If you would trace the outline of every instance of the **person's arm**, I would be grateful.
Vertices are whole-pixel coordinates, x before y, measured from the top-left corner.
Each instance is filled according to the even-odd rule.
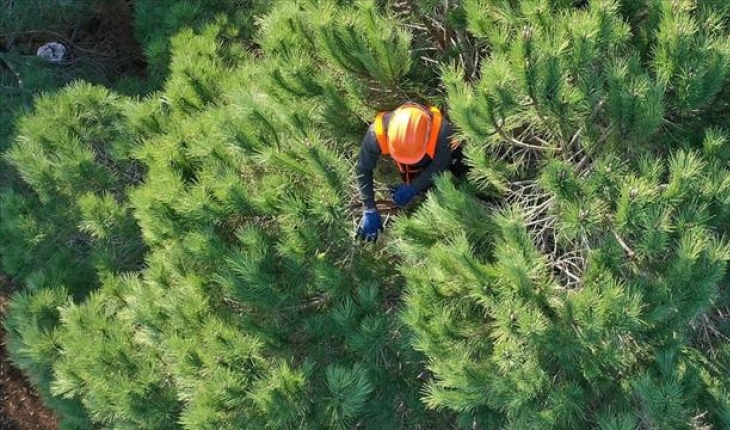
[[[434,176],[448,169],[451,162],[451,144],[452,130],[450,124],[446,118],[443,118],[442,123],[437,142],[437,146],[434,158],[420,174],[410,183],[418,194],[431,186]]]
[[[365,209],[375,209],[373,173],[377,163],[381,155],[381,151],[376,138],[372,124],[366,134],[363,140],[361,147],[357,169],[358,181],[359,188]]]

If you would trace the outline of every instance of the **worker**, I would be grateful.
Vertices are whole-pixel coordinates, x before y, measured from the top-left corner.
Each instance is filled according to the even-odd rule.
[[[403,183],[390,187],[392,200],[399,207],[407,206],[418,194],[431,187],[435,175],[450,169],[457,176],[461,176],[466,170],[463,164],[461,148],[452,143],[452,130],[449,122],[437,108],[409,102],[392,111],[379,113],[369,128],[362,142],[357,170],[359,189],[363,200],[364,210],[362,220],[357,231],[358,237],[365,241],[375,241],[382,226],[381,216],[376,207],[374,198],[373,171],[381,155],[390,156],[400,171]]]

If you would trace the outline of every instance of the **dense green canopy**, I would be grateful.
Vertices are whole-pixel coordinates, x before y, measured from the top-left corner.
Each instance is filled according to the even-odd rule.
[[[13,297],[5,324],[12,361],[26,372],[67,429],[595,429],[608,430],[730,428],[730,335],[728,278],[730,202],[730,6],[725,1],[511,0],[415,1],[338,0],[218,1],[134,0],[134,34],[147,59],[146,80],[71,46],[77,61],[51,69],[26,53],[38,28],[60,34],[96,25],[88,11],[114,10],[112,0],[89,0],[72,7],[65,1],[47,2],[42,16],[4,4],[16,19],[0,19],[0,32],[19,42],[0,54],[0,95],[8,96],[3,118],[15,118],[15,128],[0,136],[3,159],[0,192],[0,267],[24,286]],[[386,230],[374,246],[352,239],[361,213],[354,166],[362,137],[374,114],[410,100],[441,106],[453,123],[472,170],[461,181],[444,173],[421,202],[386,220]],[[381,196],[398,175],[383,161],[376,189]]]

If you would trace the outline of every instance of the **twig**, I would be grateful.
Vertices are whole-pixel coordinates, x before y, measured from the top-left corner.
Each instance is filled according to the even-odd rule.
[[[497,131],[502,138],[507,141],[513,145],[521,148],[530,149],[534,149],[540,151],[550,151],[561,152],[559,148],[555,148],[548,146],[543,146],[531,145],[520,140],[518,140],[504,132],[501,128],[497,127]]]
[[[602,143],[608,136],[608,135],[613,127],[613,126],[612,122],[604,131],[597,141],[597,143]]]
[[[635,253],[622,239],[618,234],[616,231],[613,232],[614,236],[625,251],[630,259],[634,259]]]
[[[571,140],[568,145],[570,147],[574,145],[577,140],[577,139],[583,131],[584,127],[582,125],[576,133],[575,133],[571,139]]]
[[[514,145],[522,148],[529,149],[544,151],[552,151],[561,152],[560,148],[556,148],[548,146],[540,146],[528,144],[519,140],[518,140],[513,137],[508,135],[493,118],[493,124],[495,128],[501,137],[509,142]]]
[[[550,197],[549,199],[535,207],[530,209],[528,213],[532,215],[539,213],[546,209],[553,203],[554,199],[554,197]]]
[[[516,185],[520,186],[522,185],[526,185],[525,188],[533,187],[537,185],[537,183],[532,179],[528,180],[516,181],[512,182],[512,185]]]
[[[433,63],[431,64],[439,65],[440,63],[439,61],[429,58],[425,56],[421,56],[420,59],[428,63]]]
[[[582,260],[584,257],[579,254],[581,253],[577,250],[572,250],[562,255],[561,260],[569,261],[576,260]]]
[[[534,226],[543,223],[547,223],[554,220],[554,217],[550,216],[543,218],[532,221],[525,223],[525,226],[528,227]]]
[[[569,258],[564,258],[566,257],[562,256],[555,262],[562,265],[571,266],[581,271],[583,266],[585,266],[585,258],[577,256]]]
[[[415,24],[406,23],[405,25],[404,23],[404,27],[409,29],[413,29],[421,31],[427,31],[426,27],[421,25]]]
[[[531,138],[536,140],[543,145],[547,146],[551,145],[549,143],[538,136],[536,135],[532,135]]]
[[[4,56],[0,55],[0,59],[7,67],[15,77],[18,83],[18,87],[16,88],[23,89],[24,85],[23,80],[21,76],[9,61],[4,58]]]
[[[702,318],[703,321],[702,326],[707,344],[708,347],[712,357],[715,357],[715,351],[713,347],[712,342],[708,328],[710,324],[710,323],[706,315],[703,315]]]
[[[703,318],[713,335],[717,336],[725,341],[730,341],[730,339],[721,332],[719,331],[715,325],[711,323],[709,317],[706,316],[708,315],[704,315]]]
[[[553,263],[553,267],[560,269],[560,271],[569,277],[573,279],[579,284],[580,284],[581,280],[581,278],[571,272],[562,264],[558,262],[554,262],[556,263]]]
[[[588,154],[587,154],[577,163],[576,168],[576,170],[581,171],[585,166],[590,158]]]

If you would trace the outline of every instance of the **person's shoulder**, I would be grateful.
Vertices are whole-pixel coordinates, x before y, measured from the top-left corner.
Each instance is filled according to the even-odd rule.
[[[362,142],[362,146],[369,152],[377,154],[381,153],[377,140],[374,123],[368,127]]]
[[[451,129],[451,122],[448,116],[447,115],[442,113],[441,124],[440,131],[444,132],[445,131],[450,131]]]

